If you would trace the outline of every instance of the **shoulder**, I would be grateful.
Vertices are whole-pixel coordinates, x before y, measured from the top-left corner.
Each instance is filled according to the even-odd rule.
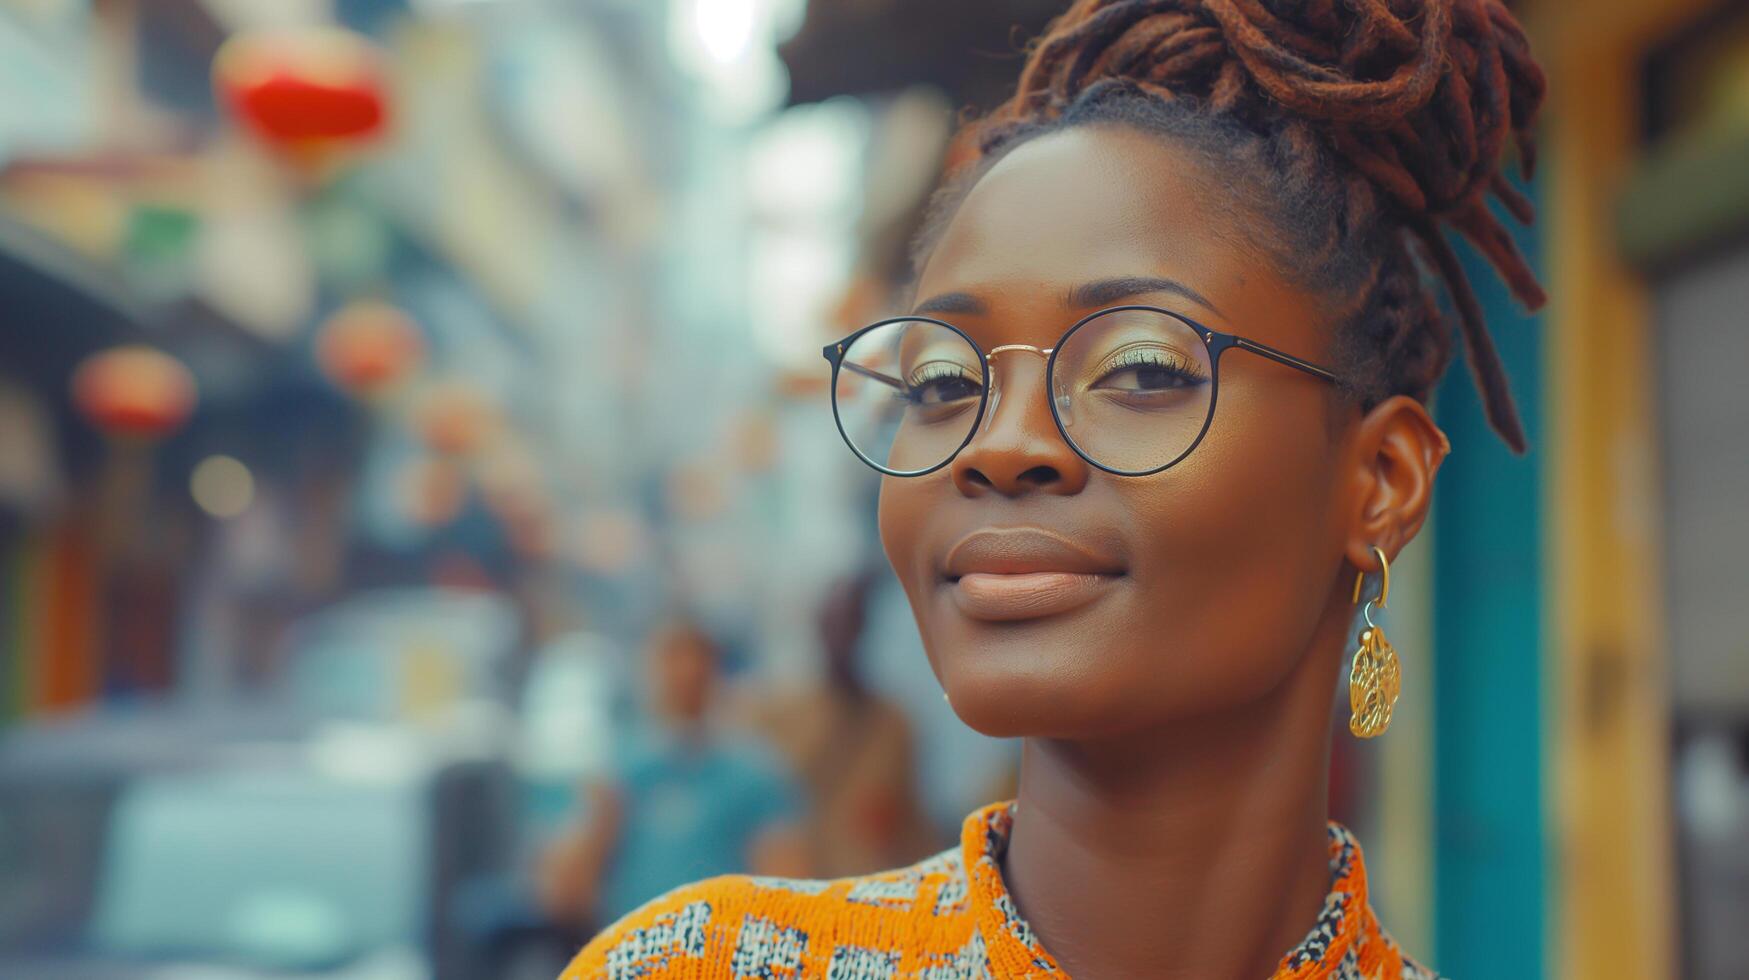
[[[743,876],[722,876],[679,887],[644,904],[597,934],[573,959],[560,980],[606,977],[636,977],[697,976],[696,967],[716,943],[712,942],[731,908],[748,900]]]
[[[950,953],[965,945],[974,926],[967,912],[963,864],[957,851],[948,851],[909,867],[867,876],[825,880],[726,875],[683,886],[653,900],[608,927],[585,946],[562,975],[562,980],[638,978],[702,980],[743,976],[864,975],[854,969],[866,967],[870,976],[887,975],[909,951]]]
[[[670,755],[662,738],[640,726],[631,729],[620,736],[618,755],[614,768],[617,775],[623,778],[634,778],[644,773],[665,768],[669,765]]]

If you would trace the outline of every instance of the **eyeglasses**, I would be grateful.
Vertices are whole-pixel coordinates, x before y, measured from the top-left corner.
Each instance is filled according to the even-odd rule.
[[[1182,315],[1150,306],[1128,305],[1098,311],[1073,324],[1052,349],[1007,343],[984,353],[966,333],[945,321],[917,316],[888,319],[863,328],[822,350],[832,369],[832,401],[837,428],[853,452],[872,468],[890,476],[922,476],[946,466],[972,440],[991,402],[993,358],[1007,352],[1026,352],[1046,357],[1046,384],[1052,416],[1067,445],[1092,466],[1115,475],[1142,476],[1157,473],[1181,461],[1199,445],[1211,424],[1217,399],[1221,356],[1231,348],[1248,351],[1334,384],[1341,383],[1332,371],[1246,338],[1212,330]]]

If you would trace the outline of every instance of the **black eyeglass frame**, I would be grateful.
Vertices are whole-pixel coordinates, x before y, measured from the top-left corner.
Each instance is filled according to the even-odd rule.
[[[844,442],[861,461],[885,475],[900,477],[922,477],[948,466],[976,436],[990,399],[992,354],[1008,349],[1027,349],[1046,356],[1045,390],[1052,418],[1065,444],[1090,466],[1113,475],[1138,477],[1156,474],[1176,465],[1197,449],[1212,424],[1218,402],[1221,356],[1229,349],[1239,348],[1339,386],[1342,380],[1329,369],[1245,337],[1214,330],[1183,314],[1150,305],[1134,304],[1106,308],[1087,315],[1072,325],[1051,348],[1033,348],[1028,345],[1001,345],[988,353],[959,326],[928,316],[897,316],[866,325],[821,351],[831,366],[831,397],[835,424]],[[1196,437],[1184,451],[1161,466],[1146,470],[1133,471],[1111,468],[1090,457],[1067,431],[1050,392],[1057,356],[1073,335],[1085,325],[1107,315],[1133,311],[1163,314],[1187,325],[1204,343],[1211,363],[1210,398],[1204,421]],[[894,470],[871,459],[859,449],[845,430],[838,404],[838,381],[841,368],[884,382],[894,381],[845,362],[844,353],[863,335],[877,329],[902,322],[924,322],[944,327],[959,335],[980,355],[981,383],[978,410],[964,440],[940,462],[924,470]]]

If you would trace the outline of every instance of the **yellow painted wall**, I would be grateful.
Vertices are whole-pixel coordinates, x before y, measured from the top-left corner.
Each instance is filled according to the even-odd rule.
[[[1668,693],[1663,612],[1653,330],[1645,284],[1621,262],[1614,249],[1613,216],[1616,197],[1639,152],[1641,59],[1648,46],[1708,8],[1707,0],[1550,0],[1532,5],[1525,19],[1551,83],[1543,141],[1548,194],[1550,446],[1549,513],[1553,698],[1549,737],[1557,934],[1552,945],[1551,975],[1589,980],[1638,980],[1674,976],[1677,969],[1673,844],[1668,782]]]

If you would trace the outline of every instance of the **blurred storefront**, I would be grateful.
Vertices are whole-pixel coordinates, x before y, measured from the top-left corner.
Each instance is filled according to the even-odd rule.
[[[643,412],[650,390],[634,367],[705,326],[728,355],[709,373],[733,409],[758,364],[726,336],[748,332],[736,261],[739,142],[667,55],[663,11],[631,3],[537,12],[509,5],[367,3],[179,3],[15,3],[0,24],[17,93],[0,119],[9,286],[34,305],[15,307],[6,363],[8,423],[42,452],[20,455],[10,482],[21,502],[7,532],[20,636],[56,632],[30,620],[45,582],[88,575],[38,570],[36,541],[56,523],[167,535],[141,550],[178,557],[216,580],[175,582],[164,604],[185,612],[171,674],[160,667],[157,686],[226,688],[238,648],[256,645],[222,621],[254,624],[312,609],[353,587],[452,573],[507,589],[559,569],[620,579],[645,549],[607,546],[600,539],[638,535],[645,503],[674,460],[720,433],[681,431],[682,412]],[[81,358],[123,345],[147,345],[188,378],[190,401],[153,423],[83,411],[71,382]],[[62,506],[120,461],[136,482],[89,506],[133,507],[97,523]],[[107,693],[91,679],[63,694],[15,694],[18,706],[63,707]],[[78,615],[90,646],[113,632],[103,615]],[[236,613],[243,592],[277,608]],[[134,367],[119,372],[116,384],[151,387]],[[724,194],[698,190],[715,173]]]

